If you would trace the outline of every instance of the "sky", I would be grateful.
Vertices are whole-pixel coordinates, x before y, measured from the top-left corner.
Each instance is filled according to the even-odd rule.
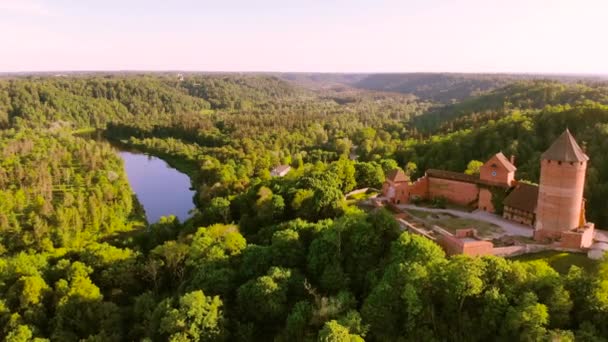
[[[608,74],[608,0],[258,0],[0,0],[0,72],[32,71],[127,70],[252,71],[314,72],[488,72]]]

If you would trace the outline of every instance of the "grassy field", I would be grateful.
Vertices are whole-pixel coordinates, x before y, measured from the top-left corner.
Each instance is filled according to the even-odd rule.
[[[483,238],[487,238],[491,237],[495,234],[503,232],[503,230],[498,226],[491,223],[477,220],[463,218],[453,217],[439,219],[434,221],[434,223],[453,233],[459,229],[471,228],[475,228],[479,237]]]
[[[406,210],[407,213],[415,217],[422,219],[426,219],[434,215],[432,212],[423,211],[421,210],[410,209]]]
[[[524,262],[528,262],[538,260],[544,260],[557,271],[561,274],[566,274],[572,265],[575,265],[591,272],[596,270],[598,263],[597,261],[589,259],[584,253],[573,253],[554,251],[545,251],[537,253],[524,255],[511,258],[512,260],[516,260]]]
[[[501,233],[502,229],[498,226],[488,222],[458,217],[450,214],[442,213],[435,213],[418,210],[407,209],[407,212],[411,215],[420,219],[431,225],[436,225],[441,227],[452,233],[459,229],[475,228],[480,238],[491,238],[494,234]]]

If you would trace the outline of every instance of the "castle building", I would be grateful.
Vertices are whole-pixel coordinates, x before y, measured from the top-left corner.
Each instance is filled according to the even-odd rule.
[[[490,212],[495,212],[492,196],[492,191],[506,192],[515,182],[515,167],[502,153],[498,153],[488,160],[480,169],[480,175],[470,175],[456,172],[432,169],[427,170],[424,176],[411,183],[402,171],[394,170],[388,173],[382,192],[384,197],[393,204],[405,204],[416,198],[425,199],[444,198],[450,202],[463,206],[477,208]]]
[[[560,241],[561,247],[572,248],[589,247],[593,240],[594,224],[586,222],[583,193],[588,158],[567,129],[541,156],[541,173],[539,186],[517,181],[515,176],[516,169],[513,157],[509,160],[501,152],[493,156],[480,168],[480,175],[469,175],[462,173],[431,169],[427,170],[424,176],[411,183],[402,170],[389,172],[381,193],[385,199],[394,204],[405,204],[416,198],[425,199],[443,198],[452,203],[493,213],[498,211],[495,206],[500,206],[504,218],[534,228],[534,238],[539,241]]]
[[[409,201],[409,193],[408,188],[410,179],[402,170],[396,169],[395,170],[389,171],[386,176],[386,180],[383,185],[382,192],[388,198],[391,203],[395,204],[408,203]]]
[[[536,210],[535,231],[535,239],[539,240],[548,239],[571,238],[576,235],[580,235],[582,239],[592,239],[593,225],[586,222],[583,194],[587,164],[589,158],[582,150],[568,130],[567,130],[541,155],[541,171]]]

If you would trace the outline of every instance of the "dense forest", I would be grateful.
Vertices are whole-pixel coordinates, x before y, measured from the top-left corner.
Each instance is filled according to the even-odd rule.
[[[463,172],[471,160],[482,160],[499,151],[516,156],[519,178],[538,182],[539,156],[567,126],[591,156],[586,191],[588,217],[601,228],[608,226],[608,158],[602,153],[608,146],[608,86],[604,83],[530,79],[442,75],[418,79],[406,87],[395,75],[328,76],[229,74],[164,74],[94,75],[6,77],[0,80],[0,337],[7,341],[288,341],[477,341],[498,340],[605,341],[608,337],[608,261],[600,261],[593,270],[575,267],[560,273],[543,261],[523,262],[494,257],[447,257],[439,246],[427,239],[401,231],[392,214],[384,209],[362,209],[343,197],[354,188],[380,187],[387,171],[401,167],[414,178],[430,167]],[[119,143],[159,157],[189,175],[196,192],[196,211],[184,223],[172,216],[148,223],[128,184],[122,161],[108,142]],[[284,177],[270,177],[270,170],[281,163],[294,169]],[[97,130],[105,139],[91,139],[79,133]]]

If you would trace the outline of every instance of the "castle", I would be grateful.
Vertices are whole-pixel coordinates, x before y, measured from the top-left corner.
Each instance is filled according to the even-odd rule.
[[[395,204],[405,204],[414,199],[430,199],[443,198],[452,203],[493,213],[497,212],[496,208],[501,207],[503,218],[534,228],[534,238],[538,241],[555,241],[563,248],[586,248],[591,245],[594,234],[594,225],[585,220],[585,202],[583,195],[588,158],[569,131],[565,130],[541,156],[541,173],[539,186],[517,181],[515,177],[516,168],[512,158],[508,159],[501,152],[493,156],[480,168],[479,176],[442,170],[428,169],[424,176],[412,183],[402,170],[394,170],[388,173],[382,189],[382,195],[389,202]]]

